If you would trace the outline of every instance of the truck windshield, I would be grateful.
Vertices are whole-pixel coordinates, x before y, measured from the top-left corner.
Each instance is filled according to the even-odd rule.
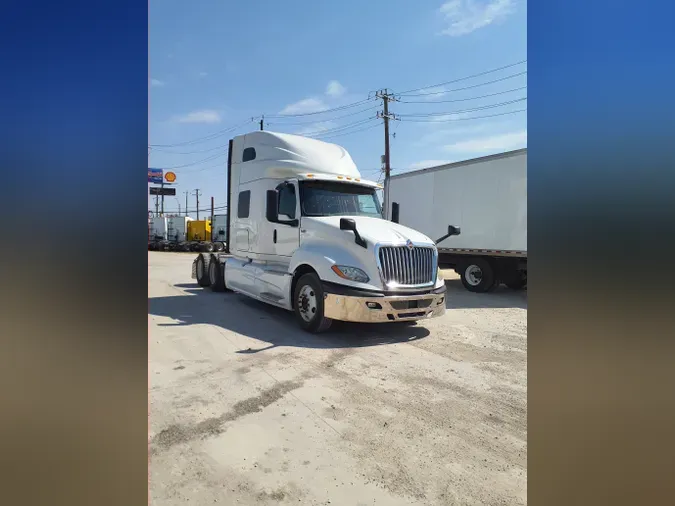
[[[355,184],[318,181],[303,181],[300,185],[302,216],[320,216],[351,215],[381,217],[381,207],[375,189]]]

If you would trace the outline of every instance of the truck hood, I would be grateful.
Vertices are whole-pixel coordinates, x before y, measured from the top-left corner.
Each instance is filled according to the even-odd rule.
[[[349,216],[349,218],[354,219],[359,233],[371,246],[376,243],[389,244],[404,244],[409,240],[418,245],[434,245],[434,241],[418,231],[384,219],[364,216]],[[340,219],[344,216],[330,216],[326,217],[302,217],[302,226],[312,235],[339,237],[341,233],[353,236],[353,232],[340,231]]]

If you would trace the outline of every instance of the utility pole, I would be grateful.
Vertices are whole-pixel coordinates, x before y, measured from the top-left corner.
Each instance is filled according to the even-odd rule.
[[[164,191],[163,193],[164,187],[164,179],[162,176],[161,191],[161,215],[164,216]]]
[[[260,121],[259,120],[260,131],[263,131],[264,129],[264,115],[262,115]]]
[[[199,220],[199,198],[200,194],[201,194],[199,189],[195,189],[194,194],[196,197],[196,206],[197,220]]]
[[[389,188],[391,168],[390,163],[389,128],[389,119],[397,119],[394,114],[389,114],[388,105],[389,101],[395,101],[396,99],[393,95],[388,92],[388,89],[376,91],[376,97],[383,99],[383,113],[378,112],[377,117],[384,120],[385,149],[384,160],[384,169],[385,173],[384,186],[384,219],[390,219],[390,207]]]
[[[184,192],[185,196],[185,215],[187,218],[188,214],[188,201],[189,191],[186,191]]]
[[[155,216],[159,216],[159,195],[156,195],[155,198]]]
[[[211,200],[211,223],[213,223],[214,215],[214,198],[212,195]]]

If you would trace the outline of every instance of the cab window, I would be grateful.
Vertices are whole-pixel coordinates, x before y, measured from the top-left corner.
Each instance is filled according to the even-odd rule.
[[[296,213],[296,197],[294,184],[283,184],[279,191],[279,198],[278,211],[279,215],[286,215],[291,219],[295,219]]]

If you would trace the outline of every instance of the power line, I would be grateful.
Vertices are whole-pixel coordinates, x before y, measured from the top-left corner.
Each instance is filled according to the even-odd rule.
[[[350,131],[326,136],[320,136],[319,138],[323,140],[327,139],[331,139],[335,137],[337,137],[349,135],[367,130],[380,126],[383,122],[378,122],[375,124],[369,125],[365,127]]]
[[[445,82],[413,89],[408,90],[401,92],[395,94],[398,95],[402,95],[414,92],[446,85],[461,81],[466,80],[496,72],[502,70],[516,66],[527,62],[527,59],[511,64],[468,76]]]
[[[330,118],[320,121],[333,121],[360,114],[367,111],[373,110],[379,107],[379,104],[373,106],[354,112],[344,115]],[[268,123],[268,125],[278,126],[291,125],[297,125],[310,124],[317,123],[317,120],[310,120],[312,121],[296,122],[292,122],[278,123],[274,122],[272,123]]]
[[[170,170],[184,168],[200,164],[201,163],[208,162],[220,157],[228,155],[226,151],[225,153],[221,153],[214,155],[211,156],[204,159],[200,160],[194,162],[181,165],[169,167],[164,167],[165,169]]]
[[[406,100],[399,100],[399,102],[404,103],[429,104],[449,103],[476,100],[490,97],[509,93],[523,90],[527,88],[526,86],[513,89],[480,96],[474,97],[465,98],[449,100],[436,100],[432,101],[426,100],[414,100],[410,101]]]
[[[242,127],[247,124],[255,120],[255,118],[251,118],[237,125],[232,126],[202,137],[193,139],[188,141],[170,144],[151,144],[150,147],[153,148],[159,147],[161,148],[182,146],[204,142],[220,137],[232,131]]]
[[[342,131],[351,127],[358,126],[371,121],[377,118],[373,117],[372,117],[346,124],[341,126],[324,129],[319,130],[311,132],[307,132],[302,135],[306,137],[311,137],[329,134]]]
[[[193,154],[204,153],[221,149],[227,149],[228,144],[222,144],[224,145],[219,145],[212,148],[202,150],[198,150],[186,152],[179,152],[167,150],[160,148],[151,148],[155,151],[168,154],[173,154],[182,155]]]
[[[424,93],[418,94],[407,94],[397,95],[400,96],[408,97],[415,96],[424,96],[441,95],[453,92],[466,90],[488,85],[494,83],[503,81],[527,74],[527,70],[519,73],[514,74],[501,78],[486,82],[485,82],[470,86],[435,92]]]
[[[421,117],[442,116],[455,114],[459,114],[494,108],[501,107],[515,103],[521,102],[527,100],[527,96],[522,98],[518,99],[499,103],[476,107],[468,109],[459,110],[443,112],[423,113],[417,113],[403,114],[397,115],[402,118],[409,117]]]
[[[313,112],[304,113],[288,114],[266,115],[266,117],[271,118],[299,117],[314,115],[323,114],[330,112],[343,110],[367,103],[368,102],[374,100],[373,98],[368,98],[363,100],[337,107]]]
[[[507,112],[481,116],[471,117],[449,118],[441,119],[426,119],[406,118],[402,118],[401,121],[410,122],[425,122],[432,123],[437,122],[441,123],[443,122],[460,121],[480,119],[489,118],[524,112],[528,109],[527,108],[518,110]]]

